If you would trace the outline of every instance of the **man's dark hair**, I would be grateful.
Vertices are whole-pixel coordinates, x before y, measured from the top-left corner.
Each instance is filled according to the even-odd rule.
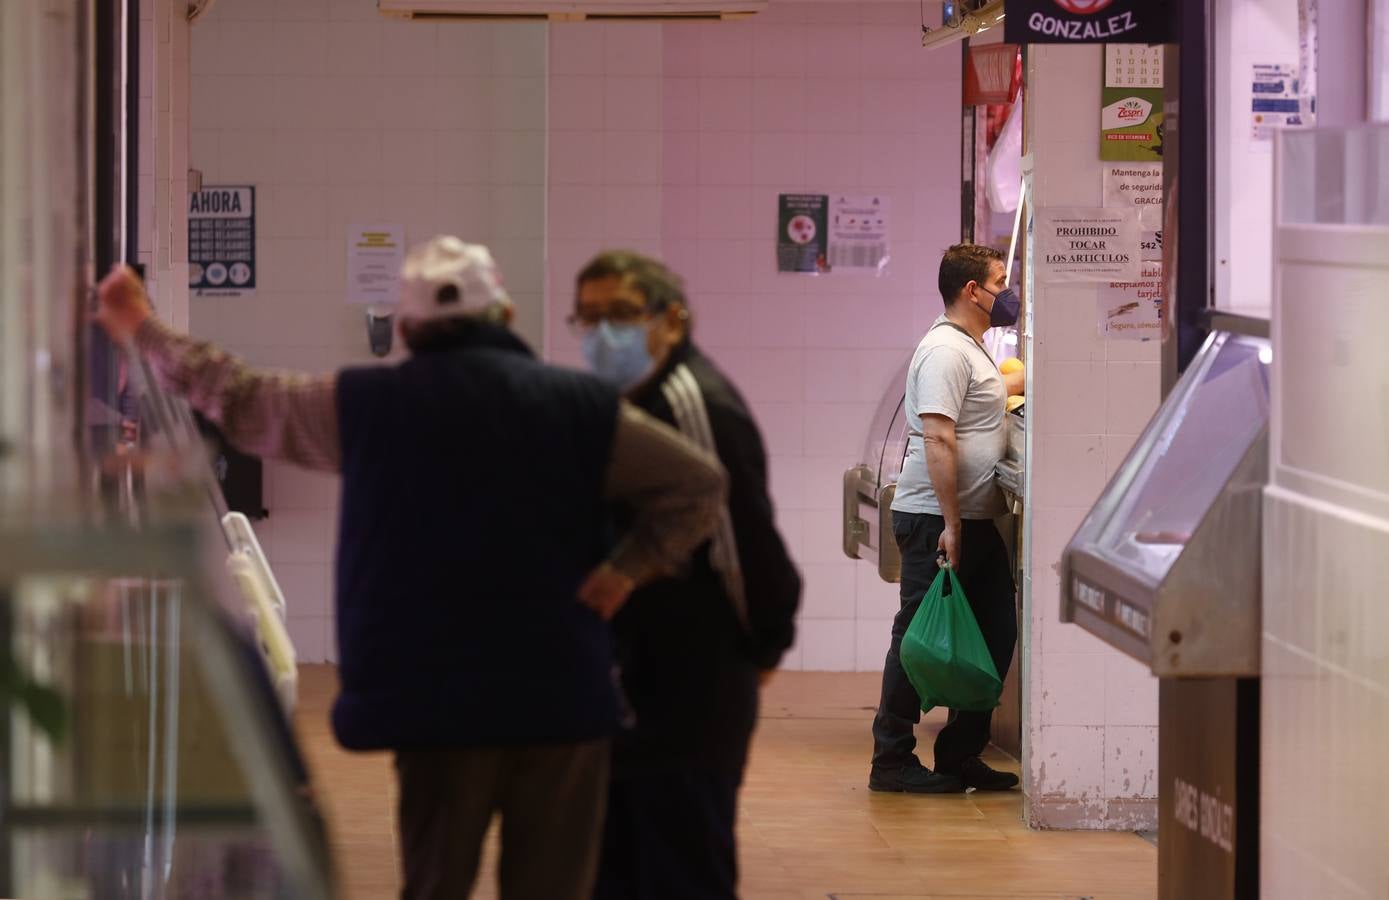
[[[959,243],[948,248],[941,261],[939,269],[938,286],[946,307],[951,307],[967,283],[973,281],[983,284],[988,281],[992,262],[996,260],[1003,263],[1004,255],[992,247],[969,243]]]
[[[575,283],[576,288],[588,282],[613,277],[629,280],[634,288],[641,294],[649,311],[659,313],[674,303],[689,307],[682,279],[658,260],[631,251],[615,250],[602,252],[591,260],[577,275]]]

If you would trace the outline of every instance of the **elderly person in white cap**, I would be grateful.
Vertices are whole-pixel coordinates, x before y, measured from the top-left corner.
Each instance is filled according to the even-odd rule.
[[[414,249],[405,260],[398,328],[412,354],[399,365],[350,369],[319,377],[255,371],[215,347],[176,333],[154,319],[143,287],[130,269],[119,267],[101,283],[99,320],[116,342],[133,342],[163,382],[217,424],[239,450],[343,474],[336,593],[341,691],[331,715],[336,738],[350,750],[394,750],[400,790],[399,815],[406,898],[461,898],[471,894],[485,831],[495,813],[502,818],[501,896],[507,900],[588,898],[595,875],[609,762],[609,738],[621,719],[607,622],[635,586],[677,569],[713,532],[724,496],[724,476],[717,460],[619,399],[616,390],[589,375],[545,366],[507,328],[513,311],[487,249],[444,236]],[[615,501],[638,512],[625,534],[611,534],[609,504]]]

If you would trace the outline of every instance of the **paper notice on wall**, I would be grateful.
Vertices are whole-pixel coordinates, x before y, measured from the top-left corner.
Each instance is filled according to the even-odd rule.
[[[1037,210],[1033,232],[1037,243],[1037,280],[1044,282],[1091,282],[1134,281],[1140,277],[1140,231],[1138,210],[1134,207],[1092,208],[1053,207]]]
[[[886,267],[889,259],[889,203],[887,198],[877,195],[833,195],[829,217],[830,232],[828,250],[828,258],[831,271],[868,271],[881,273]]]
[[[1104,169],[1104,202],[1106,207],[1119,208],[1133,208],[1138,210],[1141,233],[1140,238],[1140,259],[1145,260],[1161,260],[1162,241],[1163,168],[1161,163],[1108,163]]]
[[[1296,65],[1292,63],[1253,64],[1251,87],[1252,138],[1257,142],[1270,142],[1275,131],[1282,128],[1309,126],[1310,110],[1304,111]]]
[[[1101,287],[1097,300],[1099,332],[1105,338],[1135,340],[1160,339],[1162,335],[1162,263],[1158,261],[1143,261],[1138,279],[1130,281],[1115,281]]]
[[[399,301],[399,279],[404,256],[404,226],[391,224],[350,225],[347,243],[348,272],[347,276],[348,302],[355,304],[393,304]]]

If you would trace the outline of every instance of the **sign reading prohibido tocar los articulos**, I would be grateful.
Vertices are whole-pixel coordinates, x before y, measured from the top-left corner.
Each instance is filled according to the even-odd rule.
[[[1005,40],[1012,43],[1144,43],[1151,44],[1173,42],[1175,38],[1168,0],[1005,0]]]

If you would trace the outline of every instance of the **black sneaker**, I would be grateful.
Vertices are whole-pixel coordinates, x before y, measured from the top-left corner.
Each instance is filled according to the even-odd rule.
[[[1018,776],[1010,772],[997,771],[989,767],[978,757],[974,757],[961,764],[957,772],[952,773],[967,787],[982,791],[1008,791],[1020,784]]]
[[[869,790],[877,792],[884,792],[932,794],[959,793],[965,791],[965,785],[958,777],[935,772],[918,763],[896,768],[873,766],[870,771]]]

